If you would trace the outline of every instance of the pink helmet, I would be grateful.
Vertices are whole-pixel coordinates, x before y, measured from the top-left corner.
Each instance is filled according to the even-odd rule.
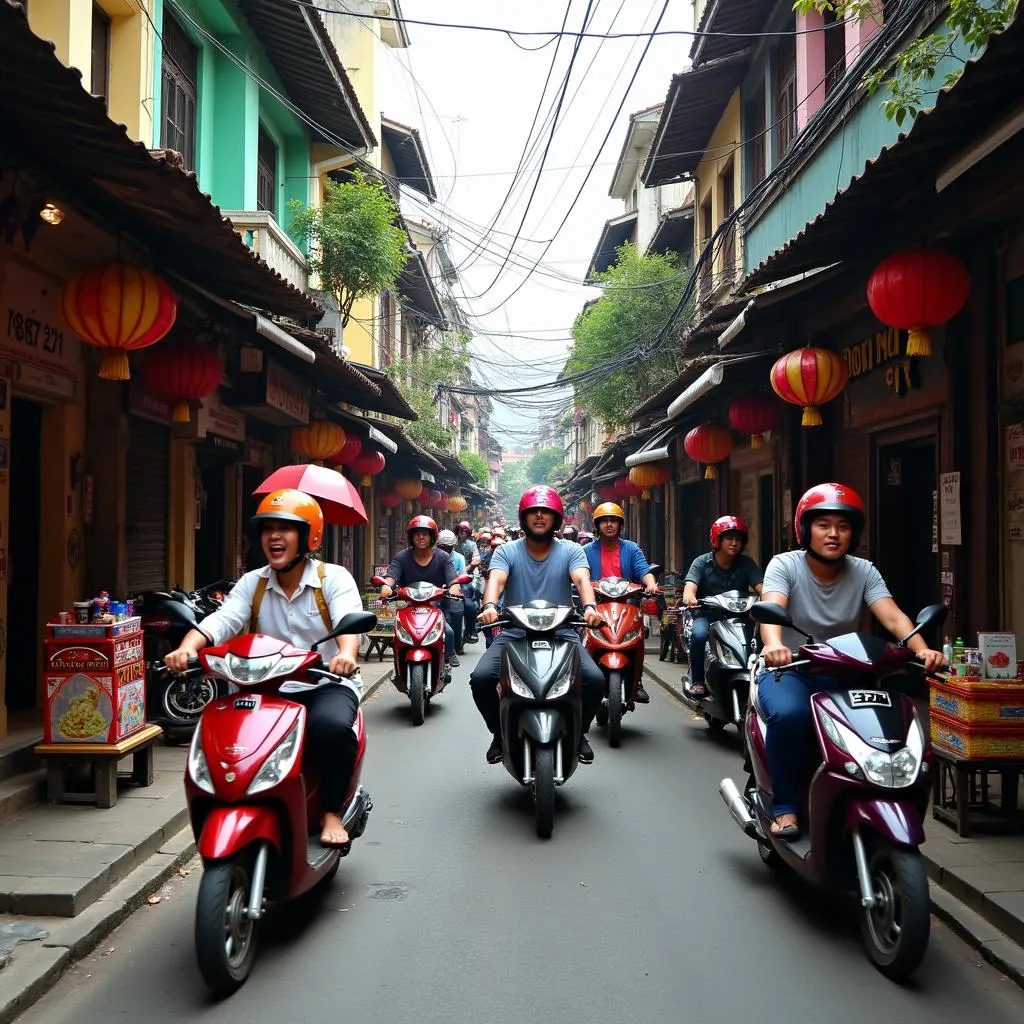
[[[523,520],[525,513],[532,509],[545,509],[554,513],[555,519],[554,529],[557,532],[561,525],[564,517],[564,506],[559,494],[552,488],[545,485],[537,485],[527,489],[520,500],[518,509],[520,527],[525,528]]]
[[[471,533],[472,531],[472,527],[468,521],[463,521],[458,523],[456,530],[460,531],[464,530]]]

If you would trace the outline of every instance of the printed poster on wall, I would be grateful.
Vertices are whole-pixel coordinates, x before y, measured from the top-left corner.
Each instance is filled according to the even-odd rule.
[[[940,540],[943,545],[962,545],[960,487],[960,472],[951,472],[940,474]]]

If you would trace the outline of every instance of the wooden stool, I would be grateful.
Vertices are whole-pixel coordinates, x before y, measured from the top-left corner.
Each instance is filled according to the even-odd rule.
[[[130,777],[135,786],[148,787],[154,782],[153,743],[164,733],[160,726],[152,723],[115,744],[84,744],[64,743],[38,744],[33,751],[45,759],[46,771],[47,798],[50,802],[93,803],[101,809],[115,806],[117,797],[118,762],[130,753],[133,759]],[[66,787],[66,769],[88,763],[92,771],[94,791],[88,792],[69,791]]]
[[[371,633],[367,634],[368,646],[364,656],[364,661],[369,661],[372,654],[376,652],[378,657],[378,661],[382,662],[385,653],[393,647],[393,633],[389,632],[385,633]]]
[[[933,749],[935,773],[933,777],[933,817],[953,826],[960,837],[967,837],[971,828],[977,831],[1024,833],[1024,813],[1017,809],[1019,776],[1024,767],[1024,761],[994,758],[968,758],[936,746]],[[998,806],[989,799],[989,775],[998,772],[1001,778],[1001,791]]]

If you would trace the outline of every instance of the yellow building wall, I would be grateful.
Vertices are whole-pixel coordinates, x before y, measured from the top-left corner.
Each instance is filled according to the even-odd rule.
[[[150,145],[153,137],[152,97],[154,38],[152,0],[96,0],[110,18],[110,53],[108,111],[113,120],[126,126],[129,136]],[[56,55],[64,64],[79,69],[83,75],[83,86],[88,89],[91,79],[92,0],[35,0],[27,5],[29,25],[38,36],[54,43]],[[146,4],[146,12],[140,11],[140,3]]]
[[[724,220],[725,198],[722,193],[722,174],[732,165],[733,177],[732,209],[738,208],[741,201],[743,169],[741,155],[740,92],[735,90],[706,148],[707,157],[699,164],[695,175],[696,215],[694,219],[695,229],[695,252],[700,252],[706,240],[702,237],[701,210],[710,196],[712,212],[712,234]],[[719,243],[712,272],[716,283],[733,276],[723,264],[723,246]],[[737,227],[736,265],[732,269],[733,275],[742,271],[742,240]]]

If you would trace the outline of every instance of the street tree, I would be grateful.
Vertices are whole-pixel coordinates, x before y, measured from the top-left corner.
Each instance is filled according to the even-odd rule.
[[[941,63],[957,65],[943,76],[942,87],[952,86],[959,78],[966,63],[986,46],[992,34],[1006,28],[1012,20],[1018,0],[950,0],[945,20],[939,28],[915,40],[881,67],[868,71],[863,80],[872,94],[885,85],[887,92],[881,106],[888,118],[900,126],[908,116],[912,118],[922,109],[936,87],[934,80]],[[882,21],[881,4],[876,0],[795,0],[794,9],[803,13],[832,11],[839,22],[851,18],[863,21],[869,19]]]
[[[542,449],[536,452],[529,461],[529,484],[547,484],[551,486],[556,486],[565,479],[565,454],[562,448],[554,446]]]
[[[530,460],[522,460],[513,462],[503,461],[501,471],[498,478],[498,488],[502,498],[502,508],[507,522],[515,524],[518,520],[518,503],[523,493],[528,487],[532,481],[530,477]]]
[[[579,314],[572,328],[573,343],[564,375],[589,374],[588,378],[574,382],[576,404],[613,427],[627,425],[630,410],[657,391],[680,371],[676,346],[664,343],[663,331],[677,311],[691,271],[681,265],[674,253],[642,255],[635,246],[627,242],[617,250],[616,264],[594,277],[603,287],[603,296]]]
[[[381,183],[356,171],[350,181],[324,185],[321,204],[312,208],[298,200],[290,200],[293,232],[309,247],[308,262],[310,271],[320,279],[321,287],[332,295],[339,306],[342,330],[348,324],[353,305],[358,299],[393,288],[408,258],[407,234],[395,224],[400,214],[390,195]]]
[[[438,396],[440,391],[463,380],[468,363],[465,340],[461,335],[449,332],[443,335],[432,345],[409,359],[395,362],[387,368],[386,373],[419,417],[406,425],[407,432],[419,445],[432,446],[447,451],[451,449],[456,437],[456,429],[440,419],[438,411]]]
[[[459,453],[458,457],[463,466],[471,472],[477,485],[487,488],[489,480],[489,471],[487,461],[478,454],[467,449],[462,449]]]

